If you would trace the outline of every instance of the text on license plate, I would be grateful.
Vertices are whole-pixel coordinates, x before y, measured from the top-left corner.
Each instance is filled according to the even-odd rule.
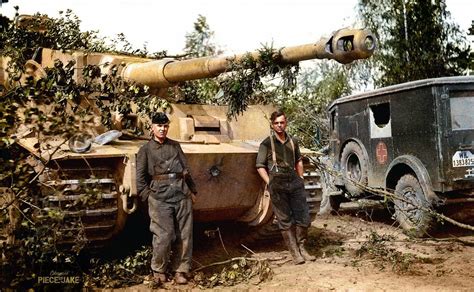
[[[452,159],[453,167],[465,167],[474,166],[474,156],[471,152],[467,150],[468,151],[463,150],[465,151],[458,151],[453,155]]]

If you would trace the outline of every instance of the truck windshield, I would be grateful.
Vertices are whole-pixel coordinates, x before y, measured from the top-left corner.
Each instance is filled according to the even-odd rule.
[[[450,98],[451,118],[451,122],[452,130],[457,130],[474,129],[474,92],[470,92],[469,96],[459,96]]]

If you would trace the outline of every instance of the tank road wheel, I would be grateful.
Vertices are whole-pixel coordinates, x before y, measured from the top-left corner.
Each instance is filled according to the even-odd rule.
[[[275,215],[273,213],[270,198],[270,194],[267,188],[264,188],[260,193],[259,197],[255,206],[239,219],[240,222],[246,223],[248,227],[246,231],[247,235],[243,237],[240,241],[245,244],[254,244],[262,242],[266,242],[279,239],[280,235]]]
[[[271,208],[270,194],[266,188],[260,196],[258,200],[258,204],[252,209],[239,219],[239,221],[247,223],[250,229],[242,241],[249,244],[261,242],[267,242],[271,240],[281,240],[281,233],[279,229],[277,220]],[[304,178],[304,187],[306,191],[307,199],[311,221],[313,221],[318,213],[320,207],[322,195],[322,188],[321,184],[320,173],[310,161],[308,158],[304,158],[304,166],[305,172],[303,176]]]
[[[239,219],[240,222],[243,222],[252,227],[257,227],[265,225],[269,222],[271,222],[274,215],[273,214],[270,197],[270,193],[266,187],[262,187],[260,191],[255,205],[242,216]]]
[[[364,190],[357,186],[353,181],[357,182],[358,184],[367,185],[368,181],[368,160],[365,156],[361,147],[357,143],[353,142],[349,142],[344,148],[341,155],[341,164],[343,175],[345,187],[348,192],[353,196],[359,196],[364,193]]]
[[[406,174],[400,178],[396,186],[396,196],[401,199],[394,199],[395,216],[401,227],[408,233],[417,237],[426,236],[430,230],[434,227],[435,221],[427,209],[431,209],[431,204],[426,199],[424,193],[420,184],[416,177],[410,174]]]

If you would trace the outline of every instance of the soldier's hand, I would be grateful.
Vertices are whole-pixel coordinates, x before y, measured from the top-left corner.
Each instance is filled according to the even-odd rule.
[[[191,197],[192,203],[195,203],[197,198],[196,194],[197,194],[197,192],[195,193],[191,193]]]

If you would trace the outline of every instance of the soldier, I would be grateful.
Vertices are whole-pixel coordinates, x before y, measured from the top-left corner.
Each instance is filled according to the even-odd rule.
[[[260,145],[256,163],[257,170],[259,174],[268,186],[270,194],[273,210],[278,220],[279,227],[285,242],[293,258],[294,264],[303,264],[305,260],[314,261],[315,257],[309,254],[304,247],[307,237],[307,230],[310,224],[309,208],[306,199],[303,176],[304,171],[302,159],[299,147],[297,142],[285,132],[287,124],[286,115],[281,111],[276,111],[271,114],[271,127],[274,133],[265,139]]]
[[[193,244],[192,237],[193,227],[192,204],[196,198],[196,187],[189,173],[185,156],[178,142],[168,138],[169,120],[166,114],[160,112],[152,118],[152,129],[153,135],[152,139],[140,148],[137,157],[137,191],[143,201],[148,201],[148,205],[150,220],[150,230],[153,235],[153,252],[151,266],[154,281],[159,284],[165,282],[167,269],[174,273],[174,279],[177,284],[187,284],[186,274],[190,271],[192,256],[192,248]]]

